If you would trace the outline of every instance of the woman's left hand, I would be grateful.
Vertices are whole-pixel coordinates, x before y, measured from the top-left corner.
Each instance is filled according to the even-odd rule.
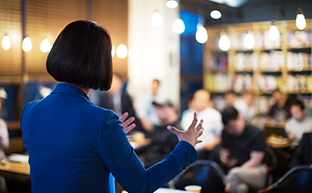
[[[126,118],[128,117],[128,113],[126,111],[120,118],[121,123],[122,121],[122,125],[125,129],[123,130],[127,133],[131,131],[131,130],[135,128],[136,124],[135,126],[135,123],[133,123],[135,119],[134,117],[130,117],[127,121]],[[130,140],[134,138],[133,136],[128,136],[129,141]]]

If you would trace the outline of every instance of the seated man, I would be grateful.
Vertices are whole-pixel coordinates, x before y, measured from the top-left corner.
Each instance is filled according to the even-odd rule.
[[[191,121],[195,110],[197,113],[198,120],[203,120],[203,126],[204,130],[202,136],[199,137],[199,140],[202,140],[202,142],[196,145],[195,148],[198,153],[199,159],[211,159],[217,161],[215,157],[219,158],[218,151],[217,153],[213,150],[220,144],[221,140],[221,133],[223,125],[222,126],[221,115],[218,111],[211,107],[210,100],[210,93],[206,90],[202,89],[196,91],[193,96],[191,103],[190,103],[192,108],[185,113],[181,121],[181,126],[183,130],[187,130],[189,126],[189,122]]]
[[[248,124],[251,124],[253,120],[255,117],[256,113],[256,109],[253,103],[254,103],[254,96],[252,92],[247,92],[243,94],[239,97],[241,98],[235,101],[233,106],[237,109],[239,113]]]
[[[295,152],[292,157],[290,162],[288,168],[291,169],[296,166],[303,165],[311,165],[312,163],[312,153],[311,155],[312,147],[312,133],[304,133],[300,142]]]
[[[261,130],[250,125],[247,125],[242,117],[234,107],[226,107],[222,113],[222,121],[224,125],[224,129],[222,132],[222,147],[220,151],[220,158],[223,166],[227,167],[229,170],[227,177],[231,185],[231,192],[248,192],[249,190],[256,191],[260,189],[264,188],[266,180],[267,166],[264,164],[262,164],[265,153],[265,137]]]
[[[298,145],[300,140],[301,140],[303,133],[312,131],[312,119],[306,116],[306,112],[304,104],[301,101],[297,100],[290,105],[291,118],[286,122],[285,130],[288,136],[289,140],[293,140],[293,145]]]

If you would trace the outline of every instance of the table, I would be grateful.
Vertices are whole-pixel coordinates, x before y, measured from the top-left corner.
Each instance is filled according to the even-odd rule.
[[[131,145],[133,148],[133,149],[137,149],[148,145],[151,143],[151,139],[146,138],[145,140],[140,142],[136,142],[133,140],[131,140],[129,141]]]
[[[30,178],[30,167],[28,163],[28,162],[21,163],[17,162],[12,162],[8,161],[7,164],[3,165],[0,164],[0,176],[2,176],[6,178],[9,178],[23,181],[25,180],[29,180]]]
[[[153,193],[185,193],[188,191],[179,190],[175,189],[161,188],[157,190]]]

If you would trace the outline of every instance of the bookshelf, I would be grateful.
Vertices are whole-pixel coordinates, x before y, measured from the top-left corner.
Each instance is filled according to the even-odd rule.
[[[234,90],[239,95],[244,92],[251,91],[255,94],[255,104],[257,109],[258,115],[265,114],[268,112],[270,105],[270,94],[273,90],[278,89],[285,94],[300,94],[305,95],[305,100],[311,102],[312,84],[312,60],[311,56],[312,36],[312,20],[307,20],[307,27],[302,31],[298,30],[295,25],[295,20],[290,21],[275,21],[276,26],[280,32],[280,38],[274,41],[269,38],[268,32],[272,22],[262,22],[212,26],[207,28],[209,38],[205,45],[204,63],[203,67],[204,87],[213,94],[218,95],[215,100],[220,100],[223,94],[230,90]],[[218,43],[220,32],[225,29],[231,43],[231,47],[228,51],[224,52],[219,49]],[[255,46],[251,49],[246,49],[243,45],[243,40],[248,29],[252,29],[255,40]]]

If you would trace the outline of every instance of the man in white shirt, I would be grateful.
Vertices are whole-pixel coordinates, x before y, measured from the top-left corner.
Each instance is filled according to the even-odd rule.
[[[221,140],[221,132],[223,128],[222,120],[221,119],[221,115],[218,111],[211,107],[210,102],[210,93],[206,90],[202,89],[196,91],[193,96],[192,102],[192,109],[188,110],[183,117],[181,121],[181,126],[184,131],[189,127],[195,110],[197,112],[197,116],[198,120],[203,120],[203,126],[204,130],[202,136],[199,137],[199,140],[202,140],[202,142],[196,145],[195,148],[198,152],[200,159],[210,159],[212,155],[210,154],[215,147],[220,144]]]
[[[253,93],[251,92],[247,92],[243,94],[240,99],[234,102],[234,106],[238,111],[241,116],[242,116],[246,123],[251,124],[252,120],[255,118],[256,112],[255,106],[253,104],[253,98],[254,100]]]
[[[285,130],[288,136],[289,140],[293,140],[293,145],[298,145],[300,140],[301,140],[303,133],[310,132],[312,132],[312,119],[306,116],[306,110],[304,105],[301,101],[297,100],[298,101],[293,102],[290,107],[290,112],[292,117],[286,122]]]

